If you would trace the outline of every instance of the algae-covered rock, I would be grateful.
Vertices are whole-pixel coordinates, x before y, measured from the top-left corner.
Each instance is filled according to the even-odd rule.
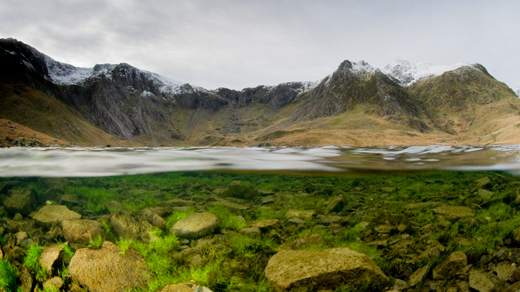
[[[197,213],[189,216],[180,220],[174,224],[170,230],[171,232],[176,233],[177,236],[185,238],[199,238],[207,235],[212,233],[218,226],[218,218],[214,214],[207,212],[202,213]]]
[[[148,208],[145,208],[139,212],[139,216],[154,226],[156,226],[160,228],[164,227],[166,223],[165,219],[163,218],[159,215]]]
[[[111,226],[114,233],[117,237],[121,237],[127,239],[132,239],[136,240],[139,239],[140,233],[140,228],[138,223],[131,217],[125,214],[120,213],[116,213],[111,216],[109,221]]]
[[[484,177],[475,181],[476,187],[479,188],[488,188],[492,187],[491,181],[488,176]]]
[[[81,218],[80,214],[70,210],[64,205],[46,205],[36,212],[33,217],[37,222],[45,224],[60,223],[65,220],[76,220]]]
[[[484,189],[478,189],[477,193],[480,198],[484,200],[490,200],[493,196],[494,194],[495,193]]]
[[[84,219],[80,219],[78,220],[66,220],[62,222],[62,226],[64,235],[66,241],[73,243],[77,243],[88,244],[90,239],[94,239],[100,236],[105,236],[104,230],[100,222],[92,220]]]
[[[263,219],[265,220],[260,220],[255,222],[250,225],[253,227],[257,227],[261,229],[268,229],[276,227],[279,223],[279,220],[277,219]]]
[[[325,244],[325,240],[324,239],[321,235],[315,233],[313,234],[309,234],[295,240],[293,243],[292,247],[295,249],[299,249],[305,246],[314,245],[321,245]]]
[[[277,290],[296,289],[305,289],[309,291],[316,291],[322,289],[333,289],[342,284],[347,283],[354,285],[360,285],[364,283],[369,279],[370,284],[374,286],[388,283],[388,279],[386,276],[368,256],[354,251],[348,248],[333,248],[319,251],[311,250],[284,250],[280,251],[269,260],[264,272],[266,277],[273,285]]]
[[[461,251],[457,251],[450,254],[446,260],[434,268],[433,273],[433,279],[436,280],[441,279],[445,279],[453,275],[467,265],[467,257],[465,253]]]
[[[245,227],[240,230],[240,234],[252,237],[259,237],[261,236],[261,232],[260,228],[256,227]]]
[[[435,208],[433,210],[436,214],[443,215],[451,219],[455,219],[465,217],[474,217],[475,213],[471,208],[463,206],[443,206]]]
[[[81,284],[85,286],[92,292],[116,292],[127,291],[135,289],[145,289],[150,278],[150,274],[146,263],[143,258],[138,252],[131,248],[122,254],[119,247],[110,242],[105,241],[100,250],[94,250],[86,248],[78,249],[72,258],[68,268],[71,276]]]
[[[289,209],[286,213],[286,218],[292,218],[305,219],[309,219],[313,218],[316,214],[316,211],[314,210],[301,210]]]
[[[13,214],[19,213],[25,216],[31,213],[35,208],[37,202],[36,200],[36,196],[32,190],[9,190],[9,196],[5,199],[3,204],[5,209],[10,215],[15,215]]]
[[[56,189],[61,191],[62,192],[64,191],[66,186],[70,183],[68,179],[60,177],[43,177],[38,180],[38,182],[39,186],[43,189]]]
[[[329,214],[333,212],[338,212],[342,210],[345,204],[344,197],[343,198],[342,194],[331,199],[326,210],[325,214]]]
[[[43,285],[44,291],[59,291],[64,284],[64,281],[59,277],[54,277],[50,279],[46,281],[45,281]]]
[[[159,291],[162,292],[212,292],[210,289],[201,285],[196,283],[196,282],[192,280],[190,281],[189,281],[177,284],[172,284],[168,285],[161,290]]]
[[[482,271],[474,269],[472,269],[469,273],[469,287],[476,290],[476,291],[483,292],[491,292],[495,291],[495,285],[491,280],[489,274],[486,273]]]
[[[39,264],[46,270],[48,275],[51,276],[54,268],[61,267],[60,264],[62,256],[62,251],[69,243],[64,243],[62,244],[58,244],[45,248],[40,255],[38,259]]]
[[[412,273],[408,279],[408,286],[413,287],[418,284],[422,282],[430,270],[430,266],[428,265],[418,269],[414,272]]]

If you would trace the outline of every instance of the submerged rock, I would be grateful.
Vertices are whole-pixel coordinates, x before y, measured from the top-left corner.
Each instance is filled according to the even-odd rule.
[[[387,283],[389,281],[386,276],[368,256],[354,251],[348,248],[333,248],[319,251],[307,250],[283,250],[274,255],[269,261],[265,269],[265,277],[274,285],[277,290],[296,289],[306,289],[314,291],[322,289],[332,289],[344,283],[355,285],[365,284],[368,276],[371,285],[376,286]]]
[[[479,270],[472,269],[469,273],[469,287],[476,290],[480,292],[490,292],[495,291],[495,285],[491,280],[489,274]]]
[[[432,210],[437,214],[443,215],[451,219],[455,219],[465,217],[474,217],[475,213],[471,208],[463,206],[443,206],[435,208]]]
[[[316,213],[316,211],[314,210],[299,210],[289,209],[286,213],[286,218],[291,218],[306,219],[310,219],[314,217]]]
[[[37,202],[36,197],[33,191],[29,190],[10,190],[9,192],[10,196],[5,199],[3,204],[6,210],[10,215],[15,215],[13,214],[19,213],[26,216],[32,212],[35,208]]]
[[[131,217],[125,214],[112,214],[109,221],[112,227],[114,233],[117,237],[121,237],[127,239],[132,239],[137,240],[140,236],[140,228],[137,222]]]
[[[76,220],[81,218],[80,214],[70,210],[64,205],[46,205],[39,210],[32,216],[37,222],[45,224],[60,223],[66,220]]]
[[[174,284],[168,285],[161,290],[159,291],[162,292],[213,292],[208,288],[200,285],[195,282],[196,281],[190,280],[192,281],[182,282],[184,283]]]
[[[54,268],[60,267],[59,263],[60,264],[62,256],[62,251],[68,244],[66,243],[62,243],[64,244],[58,244],[44,249],[38,259],[39,264],[46,270],[48,275],[51,276]]]
[[[174,224],[170,230],[171,232],[176,233],[177,236],[185,238],[198,238],[203,237],[212,233],[218,226],[218,218],[214,214],[207,212],[202,213],[197,213],[189,216],[180,220]]]
[[[62,222],[63,231],[65,240],[69,242],[76,243],[89,244],[90,239],[94,239],[100,236],[104,236],[104,231],[101,224],[97,221],[85,219],[81,219],[77,220],[66,220]]]
[[[71,276],[81,284],[85,286],[92,292],[118,292],[136,289],[143,289],[147,286],[150,276],[146,263],[143,258],[138,252],[131,248],[127,250],[124,255],[120,252],[120,248],[111,242],[105,241],[100,250],[94,250],[86,248],[77,250],[75,254],[72,258],[68,268]]]
[[[437,280],[440,279],[445,279],[453,275],[467,265],[467,257],[465,253],[461,251],[457,251],[450,254],[446,260],[434,268],[433,273],[433,279]]]

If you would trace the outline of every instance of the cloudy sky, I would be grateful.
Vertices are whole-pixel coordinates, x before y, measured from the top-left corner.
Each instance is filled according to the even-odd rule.
[[[98,63],[125,63],[175,79],[209,88],[226,87],[237,89],[264,84],[270,85],[290,81],[303,81],[320,79],[333,72],[343,60],[364,60],[376,67],[383,67],[390,62],[403,59],[418,62],[430,61],[441,66],[461,62],[482,63],[493,76],[514,88],[520,88],[520,1],[514,0],[445,0],[358,0],[331,1],[323,0],[187,0],[183,1],[135,0],[0,0],[0,38],[13,37],[26,43],[57,60],[81,67],[91,67]]]

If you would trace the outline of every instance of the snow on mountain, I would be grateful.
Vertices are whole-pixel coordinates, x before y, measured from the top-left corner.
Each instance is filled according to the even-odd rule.
[[[62,85],[71,85],[81,83],[88,79],[103,76],[112,79],[116,70],[117,70],[117,74],[130,76],[136,73],[143,76],[149,80],[151,80],[153,84],[159,87],[159,89],[162,93],[173,94],[181,92],[180,87],[183,83],[148,71],[138,69],[127,64],[98,64],[91,68],[83,68],[64,63],[59,62],[45,55],[45,62],[47,66],[49,77],[56,83]]]
[[[375,68],[370,65],[370,64],[363,60],[362,60],[358,62],[352,62],[352,70],[363,74],[369,74],[374,72],[375,70]]]
[[[399,60],[401,61],[394,62],[387,65],[383,68],[382,72],[399,80],[403,85],[407,86],[419,80],[432,77],[441,75],[445,72],[455,70],[461,67],[466,66],[472,66],[467,63],[458,63],[451,65],[435,65],[429,62],[415,63],[409,61],[403,60]]]

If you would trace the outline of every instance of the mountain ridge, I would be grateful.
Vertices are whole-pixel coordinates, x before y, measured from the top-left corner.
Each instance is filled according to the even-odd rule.
[[[0,72],[3,102],[7,105],[0,113],[4,117],[44,133],[57,135],[75,144],[89,142],[82,130],[72,129],[88,127],[90,136],[110,136],[110,143],[149,145],[219,145],[288,144],[324,143],[325,139],[317,137],[330,130],[332,136],[343,133],[354,140],[352,131],[364,130],[378,136],[381,132],[407,136],[411,132],[415,132],[412,137],[427,137],[429,142],[453,136],[462,141],[478,140],[482,142],[483,137],[461,137],[460,133],[474,130],[462,128],[458,120],[474,117],[479,108],[511,99],[511,105],[517,108],[514,92],[506,85],[494,79],[482,65],[457,64],[456,69],[444,72],[433,65],[419,67],[410,62],[400,61],[401,71],[391,67],[382,70],[362,61],[357,62],[343,61],[332,74],[314,82],[288,82],[271,86],[261,85],[240,90],[221,88],[210,90],[173,80],[126,64],[97,64],[91,70],[59,62],[29,46],[12,39],[2,39],[0,43],[0,58],[6,65]],[[62,123],[47,121],[46,126],[36,123],[38,119],[47,120],[43,109],[39,110],[29,107],[29,95],[47,103],[52,102],[65,118]],[[461,110],[446,115],[438,109],[448,111],[455,108]],[[442,84],[449,84],[449,90],[442,89]],[[94,126],[76,126],[80,122]],[[478,128],[479,134],[491,135]],[[329,119],[336,119],[332,124],[325,124]],[[415,143],[423,143],[421,139],[417,138]],[[467,118],[459,118],[462,113]]]

